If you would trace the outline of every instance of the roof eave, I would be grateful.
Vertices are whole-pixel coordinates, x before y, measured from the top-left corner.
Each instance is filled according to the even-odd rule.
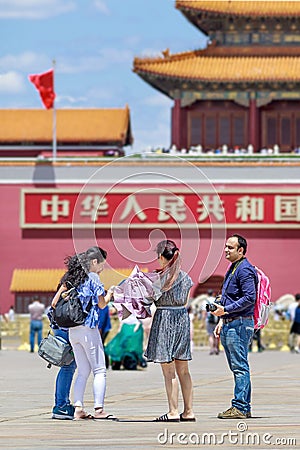
[[[133,71],[148,84],[150,85],[157,90],[168,97],[168,98],[172,99],[174,98],[170,95],[169,90],[165,89],[158,84],[157,82],[158,78],[163,79],[167,78],[161,75],[155,74],[152,72],[140,71],[136,69]]]
[[[210,88],[214,85],[214,91],[223,91],[227,89],[226,85],[231,84],[233,85],[232,90],[243,91],[257,91],[258,87],[260,91],[267,91],[274,90],[276,85],[276,89],[291,90],[290,84],[294,85],[292,90],[300,90],[300,80],[292,79],[283,79],[263,80],[250,78],[246,79],[223,79],[209,78],[205,77],[194,79],[184,77],[172,76],[165,76],[158,74],[143,72],[143,74],[137,74],[140,76],[155,89],[163,93],[173,100],[175,99],[174,92],[175,90],[184,91],[198,90],[199,83],[203,83],[203,91],[204,91]],[[182,90],[182,82],[188,85]],[[171,83],[173,87],[169,87]]]

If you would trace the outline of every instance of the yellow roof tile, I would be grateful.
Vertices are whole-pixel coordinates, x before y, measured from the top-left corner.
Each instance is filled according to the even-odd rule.
[[[10,292],[55,292],[58,284],[65,272],[65,269],[14,269],[10,287]],[[123,279],[127,278],[133,269],[133,267],[131,268],[104,269],[100,276],[101,280],[106,290],[111,286],[119,284]],[[148,272],[148,268],[140,268],[144,272]]]
[[[150,74],[163,77],[174,78],[190,79],[202,81],[226,81],[237,82],[244,81],[248,82],[267,81],[300,81],[300,57],[270,57],[238,56],[230,57],[200,56],[195,52],[189,52],[185,54],[174,55],[168,58],[142,59],[136,58],[134,62],[134,71],[141,74]]]
[[[176,9],[187,9],[225,14],[258,16],[274,16],[278,17],[283,16],[300,16],[300,1],[264,0],[248,0],[244,1],[238,0],[225,0],[221,1],[199,0],[176,0]]]
[[[104,269],[101,274],[100,277],[101,280],[104,285],[105,289],[107,289],[112,286],[115,285],[119,284],[121,281],[129,276],[133,268],[120,268],[116,269]]]
[[[132,139],[130,125],[130,114],[128,106],[123,109],[62,109],[56,111],[57,133],[57,141],[67,143],[86,142],[94,144],[117,142],[125,145],[127,139]],[[0,142],[52,142],[52,110],[34,109],[20,109],[16,110],[2,109],[0,112]]]
[[[129,268],[124,268],[108,269],[104,269],[100,276],[101,281],[104,285],[105,289],[107,289],[112,286],[118,284],[123,280],[129,276],[133,269],[133,267]],[[148,272],[148,268],[141,268],[143,267],[139,268],[144,272]]]
[[[15,269],[12,278],[10,287],[10,291],[15,292],[55,292],[58,284],[65,271],[64,269]]]

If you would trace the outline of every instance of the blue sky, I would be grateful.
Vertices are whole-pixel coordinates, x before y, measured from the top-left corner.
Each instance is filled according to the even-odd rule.
[[[131,151],[139,151],[148,147],[170,146],[170,114],[172,101],[151,87],[136,75],[132,71],[134,57],[157,56],[168,47],[174,53],[205,47],[205,38],[175,7],[175,1],[171,0],[0,0],[0,108],[43,108],[38,93],[28,79],[29,74],[41,73],[52,67],[52,59],[56,60],[55,78],[56,108],[123,108],[127,103],[131,113],[132,130],[135,141]]]

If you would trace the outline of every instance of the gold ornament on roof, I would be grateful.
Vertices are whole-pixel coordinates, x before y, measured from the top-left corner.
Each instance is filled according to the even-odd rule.
[[[166,48],[166,49],[162,51],[162,55],[163,53],[164,58],[168,58],[170,56],[170,52],[169,48]]]

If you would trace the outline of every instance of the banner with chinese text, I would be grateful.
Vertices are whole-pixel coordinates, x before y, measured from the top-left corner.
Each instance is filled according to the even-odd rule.
[[[170,186],[159,188],[132,185],[122,188],[107,189],[91,187],[83,192],[75,189],[21,189],[20,223],[21,228],[105,228],[114,227],[151,228],[155,227],[172,228],[198,228],[223,227],[225,222],[226,227],[251,228],[300,228],[300,188],[272,188],[268,187],[246,188],[222,188],[218,192],[211,189],[191,188],[181,188],[177,186]]]

